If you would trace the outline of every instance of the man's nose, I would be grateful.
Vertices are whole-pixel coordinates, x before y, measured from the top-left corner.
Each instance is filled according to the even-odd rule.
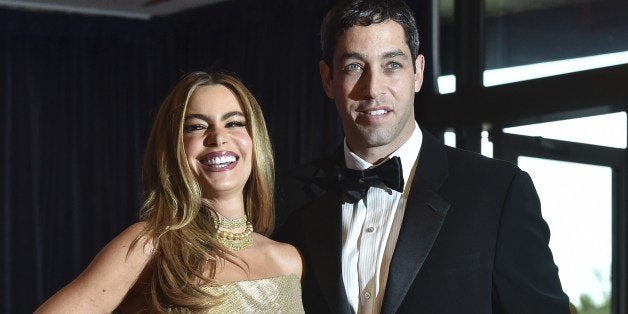
[[[363,75],[362,78],[363,90],[365,95],[370,99],[376,99],[381,96],[385,93],[385,78],[383,74],[373,70],[368,69]]]

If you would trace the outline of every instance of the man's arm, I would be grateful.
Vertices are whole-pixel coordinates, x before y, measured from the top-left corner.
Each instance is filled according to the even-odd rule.
[[[511,183],[503,205],[497,238],[493,274],[493,313],[569,313],[569,301],[562,289],[558,275],[558,269],[553,260],[552,253],[548,246],[550,236],[550,232],[546,222],[542,218],[539,198],[529,175],[521,170],[514,177]]]

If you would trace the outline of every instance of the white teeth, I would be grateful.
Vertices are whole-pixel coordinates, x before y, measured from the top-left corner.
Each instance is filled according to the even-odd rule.
[[[230,163],[237,161],[235,156],[221,156],[219,157],[209,157],[207,161],[208,165],[212,166],[216,166],[223,167]]]
[[[382,115],[386,114],[386,110],[380,109],[378,110],[370,111],[366,112],[370,115],[375,116]]]

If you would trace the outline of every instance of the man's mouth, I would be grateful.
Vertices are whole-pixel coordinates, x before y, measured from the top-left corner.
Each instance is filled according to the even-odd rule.
[[[379,109],[377,110],[368,111],[364,112],[368,115],[373,116],[378,116],[386,114],[388,111],[383,109]]]

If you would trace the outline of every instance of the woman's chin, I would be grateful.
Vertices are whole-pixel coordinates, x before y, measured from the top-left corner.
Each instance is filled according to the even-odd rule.
[[[203,193],[203,198],[213,199],[227,197],[235,195],[242,195],[244,186],[245,185],[226,182],[219,184],[209,184],[202,187]]]

